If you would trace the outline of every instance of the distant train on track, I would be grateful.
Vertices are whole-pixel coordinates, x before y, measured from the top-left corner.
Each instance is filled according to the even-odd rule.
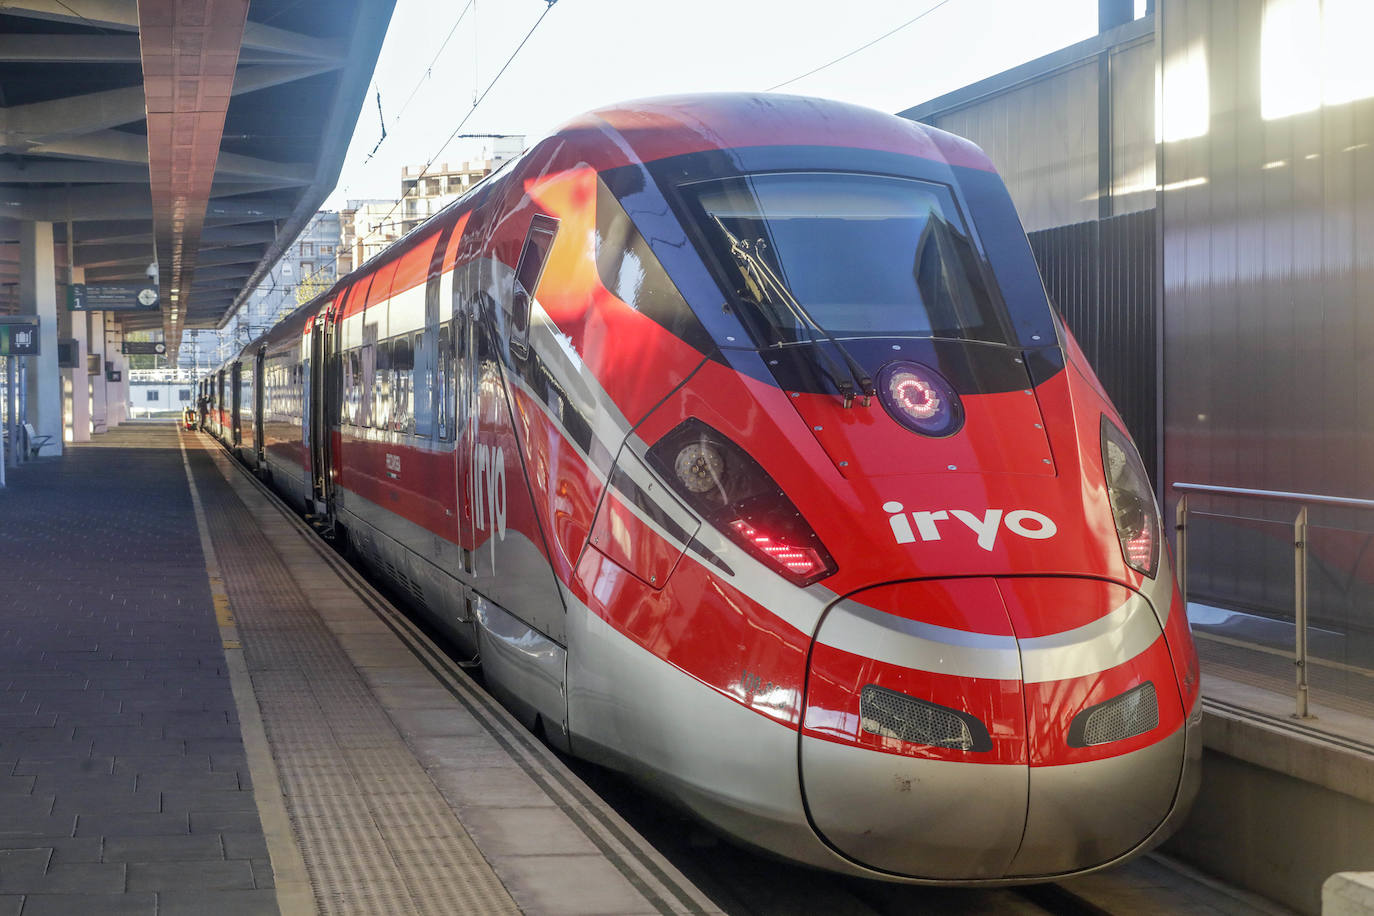
[[[437,622],[463,652],[479,657],[489,689],[555,746],[631,774],[742,842],[823,869],[893,881],[972,884],[1044,880],[1107,866],[1160,843],[1185,816],[1197,787],[1201,716],[1197,660],[1147,475],[1121,419],[1050,304],[1004,183],[975,145],[927,126],[845,104],[789,96],[711,95],[628,103],[579,117],[280,323],[201,383],[206,428]]]

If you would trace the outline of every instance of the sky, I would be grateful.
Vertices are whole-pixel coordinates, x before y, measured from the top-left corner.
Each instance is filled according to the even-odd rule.
[[[1090,36],[1096,32],[1097,0],[679,0],[559,0],[551,7],[538,0],[398,0],[335,192],[326,200],[326,209],[340,209],[346,199],[398,197],[401,166],[481,158],[491,140],[449,138],[462,123],[461,133],[524,134],[528,145],[579,113],[608,103],[660,95],[708,91],[776,91],[838,99],[894,113]],[[880,41],[832,66],[789,82],[886,34]],[[538,25],[513,60],[511,55],[537,21]]]

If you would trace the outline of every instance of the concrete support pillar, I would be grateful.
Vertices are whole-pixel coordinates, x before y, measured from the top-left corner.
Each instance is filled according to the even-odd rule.
[[[40,321],[39,339],[40,355],[27,359],[27,418],[38,435],[52,436],[41,451],[41,455],[61,455],[63,447],[63,403],[57,351],[58,323],[53,232],[52,223],[27,221],[20,224],[19,281],[19,310],[21,314],[36,315]]]
[[[75,341],[74,351],[77,366],[63,371],[65,389],[69,392],[66,413],[70,420],[70,434],[66,441],[84,442],[89,440],[92,427],[91,418],[91,386],[87,368],[88,338],[87,314],[82,312],[69,312],[64,309],[58,309],[67,315],[70,328],[67,336]],[[84,283],[84,268],[71,268],[71,283]]]
[[[97,357],[97,373],[90,376],[91,396],[91,420],[93,433],[102,433],[107,429],[108,423],[107,400],[107,384],[105,371],[106,349],[105,312],[93,311],[88,314],[88,335],[90,352]]]
[[[116,322],[107,313],[105,331],[105,360],[120,377],[119,382],[106,382],[106,399],[107,429],[116,426],[128,419],[128,374],[127,359],[121,352],[124,337],[122,324]]]

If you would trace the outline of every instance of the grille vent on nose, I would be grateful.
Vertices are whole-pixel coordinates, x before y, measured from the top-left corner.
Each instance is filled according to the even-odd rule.
[[[1071,724],[1067,743],[1074,747],[1093,746],[1126,739],[1151,731],[1159,724],[1159,710],[1156,689],[1152,682],[1147,681],[1112,699],[1084,710],[1077,715]]]
[[[965,713],[875,685],[870,684],[862,687],[860,709],[862,730],[868,733],[918,744],[970,751],[986,751],[991,749],[991,740],[986,728],[977,718]]]

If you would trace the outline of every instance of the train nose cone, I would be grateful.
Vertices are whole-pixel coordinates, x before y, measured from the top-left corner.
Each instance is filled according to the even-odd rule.
[[[801,774],[807,806],[816,830],[839,852],[869,867],[898,874],[940,880],[990,879],[1004,876],[1024,831],[1027,794],[1025,723],[1016,640],[993,578],[891,584],[867,590],[833,606],[818,629],[813,647],[801,743]]]
[[[1098,581],[1061,579],[1001,579],[998,586],[1019,639],[1028,724],[1029,791],[1026,830],[1010,873],[1017,875],[1059,874],[1087,868],[1126,854],[1150,838],[1174,807],[1185,759],[1185,717],[1172,660],[1157,614],[1143,595],[1121,586]]]
[[[1147,600],[1126,588],[1091,580],[973,579],[878,586],[834,605],[815,634],[799,761],[806,802],[814,827],[838,852],[870,868],[930,880],[968,881],[1061,874],[1093,867],[1132,851],[1151,836],[1173,808],[1185,752],[1181,705],[1162,631]]]

